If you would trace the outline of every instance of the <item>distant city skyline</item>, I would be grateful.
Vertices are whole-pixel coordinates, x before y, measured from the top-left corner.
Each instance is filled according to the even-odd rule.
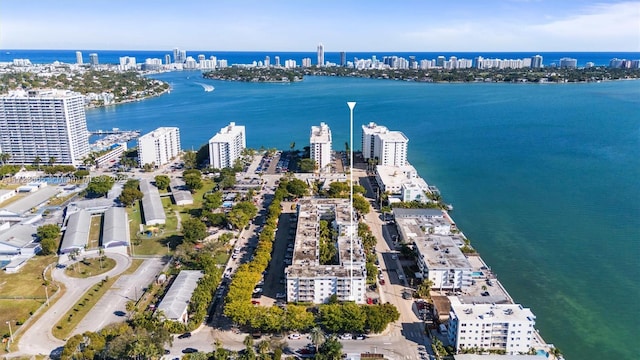
[[[445,2],[431,2],[408,0],[399,5],[390,1],[349,2],[330,0],[322,2],[296,2],[287,0],[272,2],[248,0],[240,4],[230,1],[191,1],[188,6],[175,1],[159,0],[152,4],[138,0],[128,1],[58,2],[36,0],[28,2],[6,1],[0,5],[0,45],[4,49],[97,49],[112,50],[209,49],[219,51],[312,51],[322,42],[325,52],[357,51],[541,51],[640,51],[640,1],[588,0],[577,2],[538,0],[496,0],[489,4],[470,0],[461,0],[452,5]]]

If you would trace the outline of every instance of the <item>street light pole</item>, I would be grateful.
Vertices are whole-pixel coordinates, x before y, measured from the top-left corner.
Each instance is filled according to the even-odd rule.
[[[353,112],[356,102],[347,102],[350,112],[350,154],[350,300],[355,301],[354,294],[353,271],[353,238],[354,234],[353,213],[353,157]]]
[[[46,302],[46,304],[47,308],[49,305],[49,301],[48,290],[47,285],[45,285]]]
[[[11,321],[6,321],[6,323],[9,327],[10,335],[10,340],[12,344],[13,342],[13,335],[11,325]]]

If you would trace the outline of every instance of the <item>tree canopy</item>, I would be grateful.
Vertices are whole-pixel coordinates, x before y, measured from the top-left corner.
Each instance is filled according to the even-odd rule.
[[[87,187],[87,194],[91,197],[98,197],[105,196],[112,188],[116,180],[112,177],[107,175],[103,175],[92,178]]]

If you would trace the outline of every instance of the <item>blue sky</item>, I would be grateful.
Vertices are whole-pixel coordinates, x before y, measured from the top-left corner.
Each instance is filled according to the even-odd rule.
[[[90,1],[50,0],[0,0],[0,49],[124,49],[155,50],[175,48],[227,51],[313,51],[321,41],[327,51],[640,51],[640,1],[588,0],[384,0],[355,1],[345,0],[235,0],[149,0],[94,0]]]

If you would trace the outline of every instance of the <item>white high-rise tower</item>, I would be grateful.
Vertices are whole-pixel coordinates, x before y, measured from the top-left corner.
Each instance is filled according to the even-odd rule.
[[[84,95],[66,90],[19,90],[0,96],[0,152],[9,154],[10,158],[8,162],[12,164],[30,164],[37,162],[47,163],[52,160],[57,164],[66,164],[79,165],[83,157],[89,153],[88,135],[84,105]]]
[[[243,151],[246,147],[246,143],[245,126],[239,126],[234,123],[236,122],[231,122],[228,126],[224,127],[214,136],[209,141],[209,162],[212,167],[218,169],[233,167],[236,160],[241,157]]]
[[[311,159],[314,160],[317,165],[319,170],[321,171],[331,163],[332,141],[331,131],[328,126],[323,122],[321,122],[320,126],[311,126],[310,143],[310,151]]]
[[[324,51],[324,47],[322,43],[320,43],[317,47],[317,66],[320,67],[324,66],[325,62]]]

